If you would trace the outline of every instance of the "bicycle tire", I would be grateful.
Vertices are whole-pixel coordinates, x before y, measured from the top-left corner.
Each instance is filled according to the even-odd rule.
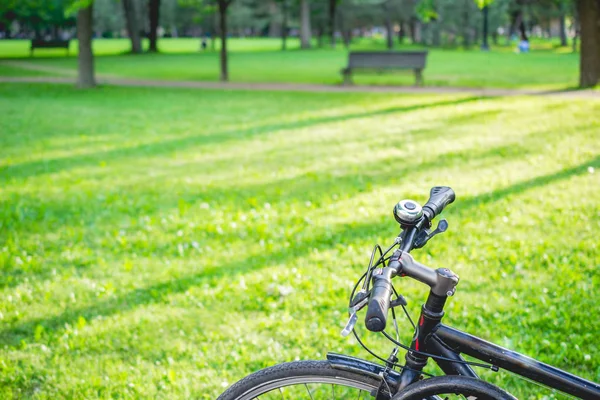
[[[453,394],[465,396],[465,398],[481,400],[518,400],[513,396],[500,388],[480,379],[462,376],[451,376],[449,375],[430,378],[414,383],[400,391],[392,397],[392,400],[420,400],[434,396]]]
[[[361,390],[367,394],[372,390],[379,388],[380,380],[368,375],[332,368],[328,361],[296,361],[276,365],[256,372],[242,379],[233,385],[217,398],[217,400],[249,400],[254,399],[261,395],[292,385],[304,385],[316,383],[338,385]]]

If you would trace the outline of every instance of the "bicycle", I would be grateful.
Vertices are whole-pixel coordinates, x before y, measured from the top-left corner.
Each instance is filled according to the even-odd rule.
[[[424,247],[430,239],[447,229],[448,223],[442,219],[435,230],[431,230],[432,222],[455,198],[455,192],[449,187],[439,186],[431,189],[429,200],[422,207],[413,200],[401,200],[393,209],[395,220],[400,224],[401,232],[392,245],[384,251],[376,244],[366,271],[357,282],[350,296],[349,309],[350,318],[341,335],[353,333],[360,345],[384,364],[380,364],[331,352],[324,361],[299,361],[281,364],[254,373],[232,385],[216,400],[246,400],[272,398],[284,399],[359,398],[370,396],[377,400],[437,400],[456,396],[470,400],[511,400],[516,398],[502,389],[480,379],[472,367],[483,367],[496,371],[503,369],[558,391],[587,400],[600,399],[600,385],[443,324],[444,309],[447,299],[455,294],[459,277],[447,268],[433,269],[417,262],[410,254],[412,250]],[[430,291],[421,311],[418,323],[414,324],[406,308],[406,301],[392,285],[392,279],[399,276],[408,277],[430,286]],[[369,331],[382,333],[395,346],[388,359],[377,355],[362,342],[355,329],[359,311],[366,307],[365,326]],[[395,308],[400,306],[414,327],[414,335],[409,346],[399,342]],[[426,377],[423,369],[430,358],[434,360],[446,376]],[[396,339],[385,331],[390,309],[396,332]],[[398,348],[406,349],[405,364],[398,364]],[[467,361],[463,358],[464,354],[482,362]]]

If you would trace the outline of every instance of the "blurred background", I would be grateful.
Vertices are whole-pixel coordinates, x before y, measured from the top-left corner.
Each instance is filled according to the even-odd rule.
[[[432,185],[451,185],[458,198],[443,214],[451,227],[413,256],[432,267],[450,267],[462,277],[457,294],[449,302],[446,323],[595,381],[600,381],[599,310],[600,154],[600,2],[596,0],[561,1],[499,0],[321,0],[0,0],[0,399],[215,399],[227,386],[262,367],[298,359],[323,359],[329,350],[371,359],[355,340],[341,337],[350,289],[364,271],[374,244],[389,245],[399,232],[391,208],[406,197],[424,203]],[[524,400],[565,398],[508,374],[482,371],[482,376]],[[424,286],[402,280],[397,286],[415,315],[427,295]],[[358,324],[366,343],[387,356],[390,345]],[[412,329],[407,321],[400,327],[403,341],[410,341]]]

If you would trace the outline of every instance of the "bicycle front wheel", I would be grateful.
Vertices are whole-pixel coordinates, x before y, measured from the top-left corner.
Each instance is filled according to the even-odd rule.
[[[217,400],[248,400],[295,399],[304,398],[314,400],[337,399],[343,398],[364,399],[370,398],[369,393],[379,387],[379,380],[370,376],[332,368],[328,361],[297,361],[295,362],[285,363],[264,369],[250,375],[237,382],[224,392]]]

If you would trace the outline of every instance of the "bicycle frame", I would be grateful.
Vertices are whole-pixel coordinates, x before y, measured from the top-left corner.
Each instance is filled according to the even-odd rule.
[[[553,389],[584,399],[600,399],[600,385],[533,359],[445,325],[441,323],[430,341],[428,348],[432,354],[450,358],[454,358],[459,361],[463,360],[459,353],[463,353],[479,360],[486,362]],[[436,362],[447,375],[465,375],[477,377],[470,367],[466,369],[464,364],[457,364],[441,360]]]
[[[482,339],[440,323],[435,333],[431,335],[426,344],[427,352],[433,355],[455,360],[455,362],[445,360],[433,359],[446,375],[459,375],[479,378],[470,365],[461,363],[465,361],[461,354],[465,354],[481,361],[488,363],[552,389],[587,400],[600,399],[600,385],[577,376],[489,342]],[[356,358],[333,353],[328,353],[327,358],[334,368],[357,371],[376,377],[382,377],[386,371],[389,385],[401,389],[401,383],[408,374],[413,381],[419,377],[418,370],[404,369],[400,372],[389,370],[384,366]]]

